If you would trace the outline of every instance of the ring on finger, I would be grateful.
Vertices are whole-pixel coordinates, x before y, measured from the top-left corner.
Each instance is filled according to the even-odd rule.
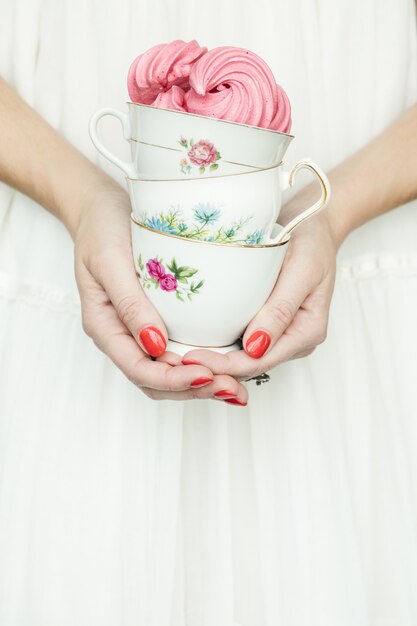
[[[270,376],[266,373],[262,373],[258,375],[245,380],[245,382],[254,381],[255,381],[257,386],[259,386],[270,381]]]

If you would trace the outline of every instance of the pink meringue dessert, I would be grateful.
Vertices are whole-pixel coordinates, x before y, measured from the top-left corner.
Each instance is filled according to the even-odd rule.
[[[180,40],[176,40],[169,43],[156,45],[137,57],[131,65],[128,74],[128,91],[132,102],[224,120],[286,133],[291,131],[291,108],[289,100],[283,88],[277,84],[270,68],[258,55],[246,49],[226,46],[215,48],[209,51],[194,40],[188,43]]]

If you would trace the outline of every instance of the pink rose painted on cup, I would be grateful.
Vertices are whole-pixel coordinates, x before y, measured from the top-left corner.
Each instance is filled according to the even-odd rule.
[[[219,165],[217,162],[221,159],[221,155],[213,143],[206,139],[201,139],[197,142],[181,137],[178,143],[179,143],[182,148],[187,150],[187,157],[180,160],[180,171],[185,174],[190,174],[193,167],[197,167],[200,174],[204,174],[207,167],[212,171],[218,169]]]
[[[195,143],[192,147],[188,152],[188,156],[191,163],[195,165],[202,166],[208,166],[216,161],[217,150],[212,143],[206,140],[200,140],[199,142]]]
[[[175,294],[175,298],[183,303],[192,301],[194,297],[198,295],[204,284],[204,279],[195,279],[194,276],[198,273],[198,269],[185,265],[180,265],[173,257],[170,263],[166,263],[167,268],[171,273],[165,273],[165,269],[162,258],[151,258],[145,263],[140,253],[137,259],[138,274],[142,287],[146,290],[156,289]]]
[[[146,264],[146,269],[147,267],[148,272],[151,277],[159,280],[161,278],[165,275],[165,269],[163,265],[155,258],[154,259],[150,259]]]
[[[159,279],[159,284],[161,289],[165,291],[173,291],[177,289],[177,280],[175,276],[171,274],[166,274],[160,278]]]

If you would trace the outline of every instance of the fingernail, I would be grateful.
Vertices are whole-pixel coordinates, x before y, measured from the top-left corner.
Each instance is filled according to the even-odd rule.
[[[201,387],[213,382],[213,379],[205,377],[201,377],[197,379],[196,379],[192,382],[190,386],[194,388],[197,387]]]
[[[242,402],[236,398],[233,398],[229,399],[225,399],[224,402],[235,405],[240,406],[247,406],[248,403],[246,402]]]
[[[236,394],[227,390],[221,390],[217,392],[213,395],[217,398],[225,399],[226,398],[233,398],[237,395]]]
[[[160,330],[152,326],[149,326],[142,329],[139,334],[140,340],[144,348],[149,355],[153,357],[158,357],[162,355],[165,351],[166,347],[166,341]]]
[[[271,342],[271,337],[266,331],[258,330],[252,334],[249,338],[246,343],[245,350],[250,357],[258,359],[264,355],[269,346]]]
[[[248,403],[246,402],[242,402],[235,398],[230,398],[232,399],[225,399],[224,402],[235,405],[242,406],[247,406]]]
[[[199,362],[191,359],[184,359],[183,361],[182,359],[182,364],[185,365],[202,365]]]

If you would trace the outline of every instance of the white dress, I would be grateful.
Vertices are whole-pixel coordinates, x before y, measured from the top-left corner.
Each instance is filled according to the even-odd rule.
[[[353,233],[341,248],[327,340],[312,356],[276,367],[270,384],[252,388],[249,408],[243,409],[216,402],[156,403],[141,395],[83,333],[73,269],[72,243],[62,224],[31,200],[1,184],[0,207],[0,625],[13,626],[417,626],[417,396],[415,390],[417,342],[417,205],[412,203],[375,220]],[[177,38],[196,39],[205,46],[236,45],[251,48],[267,60],[292,101],[295,140],[287,156],[288,165],[307,155],[327,169],[366,143],[417,99],[415,8],[412,0],[134,0],[1,0],[0,5],[0,72],[34,108],[81,150],[123,183],[117,171],[94,152],[86,128],[90,114],[101,106],[125,107],[127,69],[134,56],[152,45]],[[105,126],[105,142],[122,156],[129,154],[117,124]]]

